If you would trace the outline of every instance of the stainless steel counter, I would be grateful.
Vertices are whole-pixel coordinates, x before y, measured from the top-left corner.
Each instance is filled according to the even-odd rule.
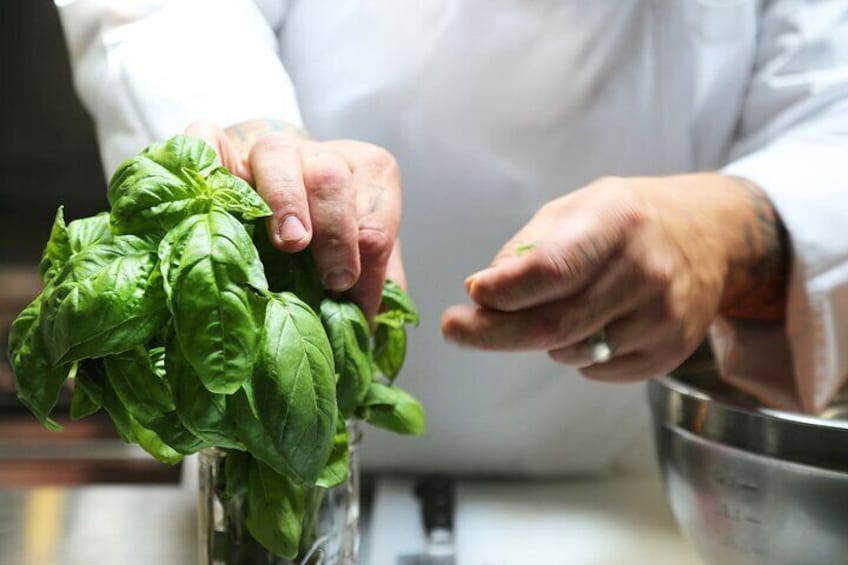
[[[45,487],[0,491],[0,565],[193,565],[196,561],[196,491],[175,486],[98,486],[94,487]]]

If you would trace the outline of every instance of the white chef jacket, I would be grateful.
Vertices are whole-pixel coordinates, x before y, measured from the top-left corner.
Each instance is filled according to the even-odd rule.
[[[303,124],[318,139],[354,138],[385,146],[398,158],[404,181],[403,243],[411,291],[422,312],[422,325],[411,333],[408,362],[399,382],[421,398],[429,414],[427,436],[418,440],[369,431],[363,452],[366,466],[535,475],[595,471],[609,467],[640,427],[646,410],[642,386],[592,383],[542,354],[477,353],[445,344],[438,330],[441,312],[450,304],[465,301],[463,277],[486,264],[502,243],[544,203],[603,175],[654,175],[720,169],[752,179],[767,192],[791,234],[793,261],[786,323],[752,325],[718,320],[711,334],[725,377],[779,405],[820,409],[848,374],[848,2],[841,0],[290,0],[58,0],[80,97],[95,119],[106,171],[151,141],[174,135],[195,119],[210,119],[224,126],[249,118],[273,117]]]

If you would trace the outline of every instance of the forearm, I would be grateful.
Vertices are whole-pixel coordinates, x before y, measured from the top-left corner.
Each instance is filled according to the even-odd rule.
[[[728,177],[733,179],[746,197],[748,205],[739,207],[735,221],[738,231],[737,240],[732,243],[734,248],[729,255],[726,282],[718,313],[726,318],[753,321],[778,321],[784,319],[786,310],[788,277],[791,254],[787,230],[765,193],[751,181],[737,177]]]

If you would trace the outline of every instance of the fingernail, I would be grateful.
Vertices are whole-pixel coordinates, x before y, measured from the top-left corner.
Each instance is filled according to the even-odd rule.
[[[303,239],[308,235],[305,227],[301,221],[294,215],[287,215],[279,227],[279,233],[280,237],[284,243],[291,242],[296,242]]]
[[[352,287],[355,281],[354,275],[350,270],[343,268],[339,268],[330,271],[324,278],[324,286],[329,289],[338,292],[342,292],[347,290]]]

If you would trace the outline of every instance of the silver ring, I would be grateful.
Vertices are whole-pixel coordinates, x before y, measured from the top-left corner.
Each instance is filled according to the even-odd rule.
[[[589,350],[591,359],[593,363],[598,364],[606,363],[611,360],[613,356],[613,352],[607,338],[606,331],[603,329],[598,332],[586,340],[586,344]]]

